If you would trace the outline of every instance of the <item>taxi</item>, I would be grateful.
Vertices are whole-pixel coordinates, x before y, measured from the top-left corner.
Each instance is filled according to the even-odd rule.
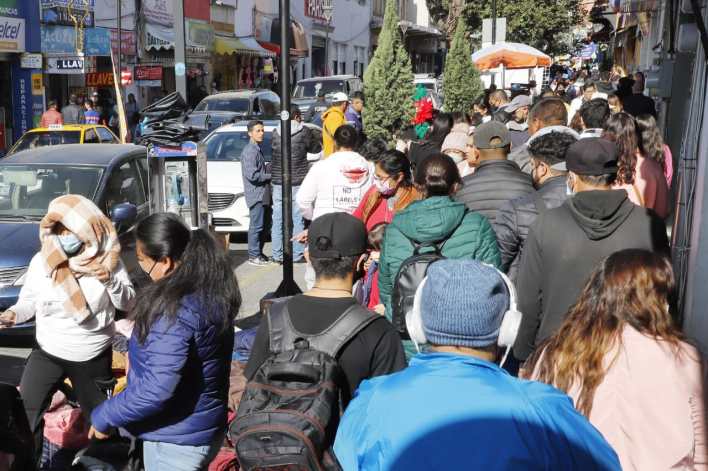
[[[25,133],[13,146],[7,153],[6,156],[22,151],[39,147],[63,144],[105,144],[109,143],[113,144],[120,143],[119,139],[115,135],[109,128],[103,125],[89,124],[72,124],[68,125],[51,125],[45,128],[35,128]]]

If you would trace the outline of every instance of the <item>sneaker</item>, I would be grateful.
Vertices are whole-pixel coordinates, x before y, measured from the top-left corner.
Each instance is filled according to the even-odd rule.
[[[264,267],[270,265],[270,262],[260,257],[254,257],[256,258],[251,258],[248,260],[248,264],[253,265],[251,266]]]

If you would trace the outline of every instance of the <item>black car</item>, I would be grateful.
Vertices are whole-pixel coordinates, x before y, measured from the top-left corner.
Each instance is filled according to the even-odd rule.
[[[0,313],[16,303],[31,259],[40,250],[39,223],[53,199],[66,194],[80,194],[92,200],[101,210],[110,215],[117,229],[122,249],[121,257],[134,283],[139,286],[147,280],[137,262],[133,232],[136,221],[149,214],[149,201],[146,147],[132,145],[108,144],[97,146],[72,144],[42,147],[12,155],[0,161]],[[0,346],[30,346],[34,339],[34,322],[30,322],[0,331]]]
[[[228,123],[246,119],[260,119],[265,120],[278,119],[280,108],[280,97],[275,93],[266,89],[241,90],[221,92],[205,97],[187,117],[185,124],[205,128],[210,131]]]

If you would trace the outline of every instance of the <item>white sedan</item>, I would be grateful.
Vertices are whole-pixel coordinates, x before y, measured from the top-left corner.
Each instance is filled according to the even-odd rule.
[[[242,150],[249,142],[246,121],[232,124],[227,124],[215,130],[203,140],[207,148],[207,178],[209,211],[213,216],[213,223],[216,231],[224,233],[239,232],[247,232],[249,225],[249,212],[245,200],[240,158]],[[277,122],[265,121],[265,137],[261,147],[266,161],[270,162],[272,157],[272,139],[273,131],[278,128]],[[310,160],[317,160],[317,156],[308,156]]]

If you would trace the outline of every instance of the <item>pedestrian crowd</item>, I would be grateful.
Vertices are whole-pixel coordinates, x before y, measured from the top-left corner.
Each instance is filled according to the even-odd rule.
[[[400,129],[386,141],[366,138],[365,96],[337,93],[322,117],[322,138],[315,137],[296,108],[290,114],[294,262],[306,264],[305,293],[262,302],[262,319],[252,330],[244,361],[236,370],[230,361],[246,330],[233,334],[241,296],[227,256],[206,231],[191,231],[174,215],[153,213],[136,228],[137,259],[151,283],[136,293],[118,255],[119,245],[111,223],[87,200],[70,195],[54,201],[41,225],[42,248],[31,263],[18,304],[0,315],[4,327],[36,318],[38,347],[31,354],[19,388],[36,446],[42,448],[42,417],[58,384],[68,377],[96,440],[122,433],[142,440],[145,470],[204,469],[229,446],[229,469],[341,469],[345,470],[454,469],[708,470],[703,358],[676,323],[676,286],[667,233],[674,162],[657,126],[653,102],[643,94],[643,75],[620,78],[604,72],[594,80],[583,71],[571,80],[560,71],[546,90],[513,96],[492,88],[467,114],[437,112],[422,140],[409,128]],[[252,120],[241,158],[245,198],[249,209],[248,262],[260,268],[284,260],[282,151],[276,137],[272,166],[263,156],[264,123]],[[117,311],[130,311],[127,388],[107,400],[101,386],[110,379],[110,343]],[[272,259],[263,254],[267,194],[275,204]],[[238,397],[232,402],[230,376],[239,378]],[[307,155],[320,152],[323,157],[313,165]]]

